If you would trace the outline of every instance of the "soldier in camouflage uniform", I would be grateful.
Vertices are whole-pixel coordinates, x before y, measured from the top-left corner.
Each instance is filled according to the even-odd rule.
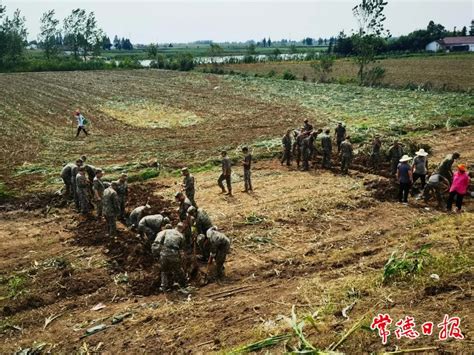
[[[345,140],[346,133],[346,129],[342,123],[343,122],[339,122],[335,130],[336,141],[338,149],[338,153],[340,153],[341,147],[342,142]]]
[[[197,207],[195,200],[195,179],[193,175],[191,175],[187,167],[186,167],[182,169],[183,181],[183,182],[182,186],[185,192],[186,196],[191,202],[194,207]]]
[[[179,204],[178,213],[180,221],[184,224],[184,229],[183,231],[187,248],[190,248],[192,243],[192,234],[191,223],[189,223],[187,216],[187,211],[192,205],[191,201],[181,192],[177,192],[175,195],[175,199]]]
[[[120,212],[119,219],[123,221],[124,219],[125,221],[125,207],[128,194],[128,184],[127,180],[128,178],[127,174],[123,173],[122,173],[118,181],[117,182],[117,193],[119,198],[120,206]]]
[[[96,169],[96,173],[92,184],[93,194],[96,205],[97,215],[98,219],[102,217],[103,206],[103,202],[102,201],[105,188],[103,181],[102,183],[103,171],[100,169]]]
[[[403,156],[404,155],[404,151],[402,147],[398,141],[395,141],[388,151],[388,157],[390,160],[391,164],[391,168],[390,173],[392,176],[396,175],[398,167],[399,161]]]
[[[377,134],[374,139],[372,146],[371,157],[370,155],[372,166],[375,172],[378,172],[380,169],[380,159],[381,149],[382,143],[379,136]]]
[[[218,186],[222,189],[222,193],[226,193],[227,195],[232,196],[231,175],[231,162],[228,156],[226,151],[222,151],[221,156],[222,154],[222,172],[218,179]],[[223,182],[225,180],[226,182],[228,191],[226,192]]]
[[[132,230],[133,230],[138,227],[138,224],[141,219],[146,215],[151,208],[150,204],[145,204],[147,205],[137,207],[130,213],[128,221],[128,224]]]
[[[353,150],[352,145],[350,141],[350,137],[348,135],[345,140],[341,143],[340,149],[341,153],[341,170],[343,174],[348,174],[349,170],[353,157]]]
[[[283,165],[286,161],[286,165],[289,166],[291,165],[291,154],[292,144],[291,133],[291,129],[288,129],[286,133],[283,137],[282,139],[283,153],[281,161],[281,165]]]
[[[304,119],[304,124],[303,129],[304,131],[309,133],[310,132],[313,130],[313,126],[310,124],[308,119]]]
[[[324,134],[321,139],[321,144],[323,153],[322,166],[325,168],[329,168],[332,166],[331,165],[332,143],[329,129],[326,129],[325,133]]]
[[[164,217],[160,214],[156,214],[154,215],[149,215],[144,217],[139,221],[138,226],[138,231],[142,237],[146,235],[151,243],[155,238],[157,234],[161,231],[162,227],[171,222],[168,217]]]
[[[443,161],[442,161],[438,167],[437,172],[451,183],[452,183],[453,174],[452,171],[452,166],[455,160],[460,158],[460,154],[456,152],[452,154],[447,155]]]
[[[184,287],[186,282],[185,275],[182,265],[182,253],[184,246],[184,238],[182,233],[184,227],[182,223],[178,223],[176,229],[172,229],[169,227],[158,234],[151,247],[152,253],[155,257],[159,257],[161,276],[161,291],[169,291],[176,280],[179,283],[181,287]]]
[[[207,230],[213,226],[212,222],[210,218],[206,212],[202,209],[201,208],[197,209],[192,206],[188,209],[187,213],[191,218],[191,225],[194,225],[196,229],[197,234],[206,234]]]
[[[309,134],[302,140],[302,144],[301,148],[303,164],[302,169],[304,171],[308,171],[309,169],[309,164],[311,153],[311,142],[312,142],[311,138],[311,134]]]
[[[82,166],[78,169],[78,173],[76,176],[76,193],[79,203],[80,211],[82,215],[88,215],[90,212],[89,189],[90,184],[85,175],[85,170]]]
[[[304,140],[306,136],[306,131],[305,133],[302,129],[301,131],[295,131],[295,140],[293,146],[293,154],[295,158],[297,165],[297,169],[298,167],[299,169],[302,156],[302,148],[303,140]]]
[[[244,155],[244,159],[242,163],[243,167],[244,179],[244,184],[245,188],[244,192],[248,192],[253,191],[251,180],[251,172],[252,156],[249,152],[248,147],[243,147],[242,151]]]
[[[64,196],[68,199],[69,199],[73,198],[72,183],[72,170],[75,166],[76,168],[76,163],[68,163],[62,168],[61,173],[61,177],[64,183],[65,187],[65,191]]]
[[[209,266],[214,259],[216,263],[216,273],[218,278],[224,277],[224,265],[226,257],[230,250],[230,241],[226,235],[218,231],[213,227],[207,231],[206,235],[200,234],[197,240],[199,246],[203,257],[207,258]]]
[[[77,209],[78,210],[80,209],[80,205],[79,200],[77,193],[76,183],[76,179],[79,169],[79,167],[83,166],[83,161],[80,159],[78,159],[74,167],[72,167],[71,172],[71,187],[73,194],[74,201]]]
[[[102,200],[103,208],[103,213],[107,223],[108,233],[111,236],[116,236],[117,232],[116,225],[116,220],[120,213],[120,204],[117,192],[116,193],[117,186],[117,182],[113,181],[109,187],[105,189]]]

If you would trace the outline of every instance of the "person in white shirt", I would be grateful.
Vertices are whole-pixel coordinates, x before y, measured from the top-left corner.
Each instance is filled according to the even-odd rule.
[[[85,128],[85,119],[83,115],[81,114],[80,110],[76,110],[74,114],[75,117],[77,122],[77,131],[76,136],[77,138],[82,130],[84,132],[87,137],[88,133]]]

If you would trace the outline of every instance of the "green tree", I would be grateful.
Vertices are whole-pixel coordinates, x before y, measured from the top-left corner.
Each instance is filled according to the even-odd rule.
[[[461,36],[467,36],[467,28],[468,27],[464,26],[461,31]]]
[[[67,48],[73,52],[73,56],[78,60],[81,48],[81,47],[84,42],[83,35],[85,31],[86,11],[82,9],[74,9],[70,15],[64,19],[64,43]]]
[[[22,60],[27,42],[26,40],[27,32],[25,25],[25,18],[21,16],[20,10],[17,9],[14,13],[12,18],[5,17],[0,25],[0,67],[5,67],[14,66]],[[5,11],[5,7],[0,5],[0,19],[4,18]]]
[[[112,46],[112,44],[109,37],[105,35],[104,35],[102,39],[102,49],[105,50],[110,50]]]
[[[213,57],[216,56],[222,56],[224,52],[224,50],[221,46],[217,44],[211,43],[209,48],[207,52],[209,56]]]
[[[315,70],[316,74],[319,78],[320,82],[324,83],[328,82],[329,76],[332,71],[335,60],[335,57],[331,55],[323,55],[320,59],[319,61],[316,61],[311,64],[312,68]]]
[[[85,20],[84,31],[81,40],[81,45],[83,50],[83,54],[84,60],[91,53],[95,56],[99,56],[102,49],[102,39],[104,35],[103,31],[98,27],[94,12],[90,12],[87,16]]]
[[[255,55],[256,53],[256,45],[254,43],[250,43],[248,47],[247,48],[247,54],[250,55]]]
[[[378,42],[378,38],[383,35],[389,36],[389,32],[384,29],[384,22],[386,18],[383,12],[387,2],[383,0],[362,0],[361,3],[353,8],[353,13],[358,23],[359,28],[357,33],[351,37],[354,48],[355,55],[355,62],[358,67],[358,78],[361,85],[366,84],[366,78],[370,77],[369,71],[371,70],[370,65],[371,63],[375,62],[376,46]]]
[[[121,42],[117,35],[115,35],[114,38],[113,43],[114,49],[120,50],[121,48]]]
[[[148,57],[151,59],[156,59],[158,54],[158,46],[152,43],[147,48]]]
[[[57,37],[59,34],[59,28],[58,30],[59,21],[54,17],[55,11],[53,10],[49,10],[42,15],[41,20],[40,32],[39,37],[39,41],[41,48],[43,48],[45,56],[48,59],[55,57],[59,54],[60,48],[58,44]]]
[[[291,54],[294,54],[298,52],[297,48],[295,44],[291,44],[289,50]]]
[[[270,38],[270,36],[267,41],[267,46],[270,47],[271,47],[272,42]]]

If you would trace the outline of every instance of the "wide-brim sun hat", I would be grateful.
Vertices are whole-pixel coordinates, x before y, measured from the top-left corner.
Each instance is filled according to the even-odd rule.
[[[411,160],[412,158],[407,155],[403,155],[401,159],[400,158],[399,162],[406,162]]]
[[[418,150],[415,154],[418,156],[427,156],[428,154],[428,152],[427,152],[422,148]]]

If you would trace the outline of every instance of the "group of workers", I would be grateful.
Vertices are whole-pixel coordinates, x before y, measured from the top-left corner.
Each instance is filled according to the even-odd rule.
[[[417,151],[414,158],[405,154],[402,144],[395,140],[388,150],[387,157],[390,163],[390,175],[397,179],[399,186],[398,200],[402,203],[408,203],[408,197],[410,190],[414,191],[413,186],[419,179],[421,184],[421,192],[419,197],[427,201],[435,194],[440,207],[444,204],[443,189],[449,190],[449,197],[446,203],[447,210],[451,212],[453,203],[456,200],[457,213],[461,211],[463,198],[468,192],[470,181],[470,176],[465,165],[460,163],[457,167],[457,172],[453,174],[452,167],[455,160],[460,158],[460,154],[456,152],[447,156],[433,173],[428,178],[428,153],[422,148]],[[293,157],[296,161],[297,167],[304,171],[308,170],[316,155],[316,139],[320,141],[323,168],[331,168],[333,142],[330,129],[314,129],[306,118],[303,126],[299,129],[288,129],[282,140],[282,156],[281,163],[290,166]],[[346,135],[346,129],[341,121],[336,126],[334,133],[337,149],[337,153],[340,157],[342,174],[348,174],[354,155],[350,136]],[[382,139],[377,135],[371,143],[370,164],[374,172],[380,173],[382,166]]]
[[[178,210],[179,222],[173,227],[169,218],[161,214],[151,214],[152,209],[148,202],[144,205],[136,207],[127,215],[126,206],[128,194],[127,174],[121,174],[118,180],[110,182],[103,181],[104,171],[86,163],[87,157],[83,156],[74,163],[65,164],[61,172],[65,188],[64,194],[68,199],[73,199],[76,207],[83,217],[87,219],[93,217],[92,210],[96,210],[96,216],[99,221],[104,217],[107,225],[107,234],[111,237],[117,237],[117,221],[120,221],[132,231],[138,232],[137,237],[141,238],[159,260],[161,276],[161,290],[166,291],[171,289],[176,281],[181,286],[185,286],[192,270],[187,269],[189,259],[194,260],[194,268],[197,264],[197,260],[206,261],[210,266],[215,261],[215,272],[218,279],[224,275],[224,265],[226,257],[230,250],[230,241],[228,237],[214,226],[209,216],[202,208],[198,208],[195,201],[195,180],[186,167],[182,169],[183,182],[180,190],[175,195],[175,199],[179,206]]]

